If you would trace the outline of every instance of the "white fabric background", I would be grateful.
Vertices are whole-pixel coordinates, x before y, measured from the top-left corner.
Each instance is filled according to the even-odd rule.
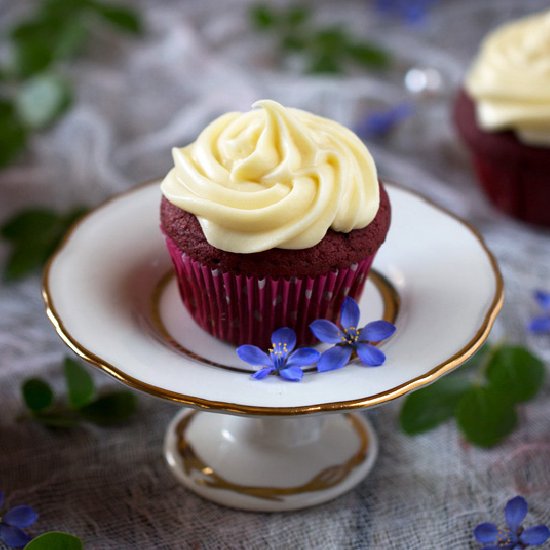
[[[251,32],[246,19],[248,0],[157,1],[143,0],[132,4],[141,8],[147,25],[147,36],[136,40],[99,28],[86,55],[66,69],[78,87],[74,107],[52,130],[34,138],[29,151],[16,165],[0,172],[0,221],[30,204],[66,208],[78,204],[95,205],[108,196],[147,179],[163,175],[171,166],[170,147],[190,142],[210,119],[230,109],[247,110],[255,99],[269,97],[337,119],[352,127],[365,113],[407,99],[402,82],[405,71],[413,65],[437,67],[446,83],[438,96],[419,101],[417,114],[405,122],[393,136],[369,144],[382,175],[426,194],[477,225],[498,257],[506,282],[506,303],[492,338],[527,343],[550,361],[550,339],[527,337],[523,326],[536,309],[530,297],[533,288],[550,288],[550,232],[534,230],[492,212],[475,185],[465,151],[458,142],[449,122],[450,101],[482,36],[499,22],[548,6],[543,0],[442,0],[424,27],[412,29],[375,15],[368,0],[316,1],[319,22],[340,21],[357,33],[382,41],[394,52],[399,64],[388,76],[358,72],[339,78],[302,75],[294,62],[278,67],[270,39]],[[415,439],[400,434],[397,422],[400,402],[369,412],[381,440],[381,453],[373,473],[356,490],[326,505],[290,514],[254,514],[231,511],[205,501],[176,484],[164,463],[160,450],[166,425],[179,407],[140,394],[139,412],[129,425],[109,430],[89,426],[69,432],[50,432],[38,425],[16,421],[23,408],[18,389],[25,378],[40,375],[61,386],[60,360],[68,353],[45,317],[38,276],[19,284],[0,287],[0,488],[10,494],[13,503],[30,503],[42,514],[35,530],[63,529],[82,537],[90,549],[353,548],[427,549],[476,548],[471,531],[480,521],[501,521],[504,502],[519,493],[530,500],[529,525],[550,522],[550,387],[548,382],[535,401],[521,408],[520,427],[505,444],[488,451],[467,446],[451,423]],[[5,27],[24,13],[30,3],[5,0],[0,1],[0,26]],[[94,373],[99,384],[114,384],[108,377]],[[7,246],[0,244],[0,263],[6,258]]]

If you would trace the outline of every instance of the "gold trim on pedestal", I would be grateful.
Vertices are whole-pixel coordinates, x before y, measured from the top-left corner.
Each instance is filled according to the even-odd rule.
[[[186,433],[197,412],[193,411],[185,416],[175,427],[177,451],[186,475],[190,479],[196,484],[211,489],[226,490],[235,492],[239,494],[271,501],[283,501],[285,497],[306,493],[327,490],[341,483],[351,474],[354,469],[364,462],[367,456],[369,444],[367,431],[359,419],[354,414],[345,414],[344,416],[351,424],[358,438],[359,448],[350,458],[341,464],[332,465],[322,470],[309,481],[301,485],[292,487],[273,487],[241,485],[227,480],[220,475],[200,457],[186,438]]]
[[[121,369],[109,363],[88,349],[75,339],[65,327],[55,307],[49,285],[49,278],[51,267],[66,245],[72,234],[87,218],[108,205],[115,199],[110,199],[80,220],[68,231],[60,246],[50,259],[44,271],[42,292],[46,307],[47,314],[55,329],[61,338],[77,355],[115,378],[131,387],[144,391],[154,396],[176,402],[186,406],[235,414],[268,416],[308,414],[343,411],[375,406],[393,400],[434,381],[444,374],[454,369],[469,359],[481,346],[486,339],[503,304],[504,296],[503,280],[495,258],[487,247],[482,237],[474,227],[451,212],[435,204],[425,197],[404,187],[391,183],[394,186],[417,197],[460,223],[474,235],[488,258],[495,280],[495,290],[493,298],[479,327],[472,339],[468,343],[446,360],[437,365],[427,373],[386,391],[359,399],[294,407],[262,407],[207,400],[194,396],[190,396],[148,384],[127,374]],[[132,193],[146,185],[159,184],[155,181],[144,184],[119,195],[119,197]]]

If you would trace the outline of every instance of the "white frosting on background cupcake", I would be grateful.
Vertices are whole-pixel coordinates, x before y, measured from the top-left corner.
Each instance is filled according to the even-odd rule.
[[[527,144],[550,146],[550,11],[521,19],[501,27],[489,35],[482,44],[480,52],[467,77],[466,89],[476,102],[478,123],[483,130],[494,131],[509,129],[515,130],[520,140]]]

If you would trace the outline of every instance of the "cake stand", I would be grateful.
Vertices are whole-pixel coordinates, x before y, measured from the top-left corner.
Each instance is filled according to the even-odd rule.
[[[503,283],[496,263],[477,232],[466,223],[410,191],[387,183],[393,210],[392,223],[386,243],[381,247],[360,302],[361,324],[383,317],[396,323],[396,334],[382,345],[388,360],[379,369],[353,364],[335,372],[305,374],[303,381],[295,384],[273,376],[258,382],[249,377],[254,369],[238,359],[234,348],[209,336],[192,321],[182,305],[159,227],[160,182],[152,182],[115,197],[76,223],[48,265],[44,277],[43,292],[49,318],[66,344],[83,359],[131,387],[184,406],[167,428],[164,451],[170,469],[183,484],[205,498],[228,506],[255,511],[286,511],[321,503],[348,491],[366,476],[376,459],[378,445],[375,432],[360,410],[385,403],[435,380],[467,360],[484,343],[503,301]]]

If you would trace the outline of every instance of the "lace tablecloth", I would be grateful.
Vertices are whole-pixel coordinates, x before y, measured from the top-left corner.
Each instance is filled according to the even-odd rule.
[[[527,344],[549,361],[550,340],[526,335],[525,324],[535,310],[530,294],[534,288],[550,288],[550,234],[506,219],[489,208],[475,184],[466,153],[457,140],[449,122],[450,101],[482,36],[498,23],[547,6],[543,0],[447,0],[436,4],[425,23],[415,28],[377,14],[368,0],[314,2],[318,22],[342,22],[353,32],[379,41],[393,51],[398,64],[388,75],[359,72],[340,77],[304,76],[293,62],[280,66],[270,39],[251,30],[247,20],[248,0],[186,2],[143,0],[138,4],[147,24],[146,36],[134,40],[103,30],[95,30],[89,53],[67,69],[77,88],[75,105],[53,129],[33,139],[30,150],[18,163],[0,172],[0,222],[25,206],[46,205],[62,209],[78,204],[94,205],[110,195],[167,172],[171,165],[170,148],[191,141],[210,119],[228,110],[247,110],[255,99],[267,97],[334,118],[352,128],[364,114],[408,100],[402,77],[411,66],[437,68],[443,79],[438,93],[418,100],[416,114],[405,120],[394,134],[368,143],[383,176],[424,193],[478,226],[500,262],[506,285],[506,303],[491,337]],[[177,484],[166,467],[161,452],[164,429],[179,407],[140,394],[138,413],[128,425],[107,430],[89,426],[67,432],[52,432],[36,424],[16,421],[23,409],[20,382],[31,376],[41,376],[62,387],[60,362],[68,352],[45,317],[38,275],[22,283],[0,286],[0,488],[10,494],[11,502],[32,504],[40,513],[37,531],[62,529],[84,538],[89,549],[342,548],[475,548],[471,530],[482,521],[501,521],[503,504],[518,493],[530,500],[530,525],[550,522],[550,387],[548,383],[535,400],[522,408],[519,429],[502,445],[486,451],[465,444],[452,423],[413,439],[400,433],[397,419],[401,403],[396,402],[369,412],[381,439],[381,453],[372,474],[356,489],[325,505],[290,514],[256,514],[233,511],[207,502]],[[23,14],[29,3],[6,0],[0,3],[0,26],[6,26]],[[115,383],[94,372],[99,385]],[[0,262],[6,260],[7,246],[0,245]]]

